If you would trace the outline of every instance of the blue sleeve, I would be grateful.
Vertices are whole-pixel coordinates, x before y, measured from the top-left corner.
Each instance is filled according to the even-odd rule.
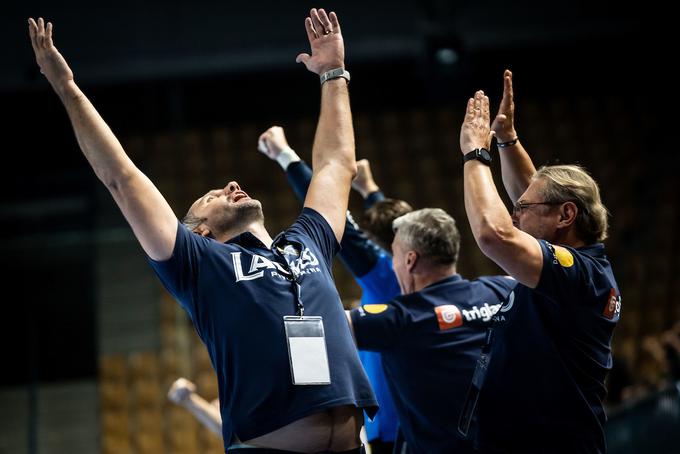
[[[368,196],[364,201],[364,209],[366,210],[372,207],[376,202],[381,201],[385,199],[385,197],[382,191],[378,190],[371,193]]]
[[[210,239],[202,237],[190,231],[178,221],[175,243],[172,255],[168,260],[158,261],[148,258],[149,263],[167,290],[194,319],[197,311],[195,301],[197,276],[202,257],[209,248]]]
[[[392,258],[382,250],[373,268],[366,274],[356,279],[363,291],[362,300],[372,303],[382,303],[391,300],[400,294],[400,287],[393,269]]]
[[[355,337],[359,350],[382,351],[393,349],[403,340],[412,318],[410,313],[403,305],[396,301],[391,301],[385,304],[375,304],[365,305],[350,312]]]
[[[286,175],[289,183],[294,191],[295,195],[300,202],[304,202],[305,197],[313,175],[312,170],[304,161],[299,161],[289,164],[286,170]]]
[[[308,207],[304,207],[301,214],[290,228],[286,230],[286,233],[296,234],[308,237],[314,242],[323,256],[329,270],[332,268],[332,259],[338,251],[340,246],[331,227],[324,217],[314,209]]]
[[[358,227],[348,212],[341,245],[342,247],[339,257],[348,270],[356,277],[361,277],[370,271],[377,262],[380,248],[368,239],[365,235]],[[286,171],[287,178],[296,196],[301,202],[305,199],[308,188],[312,178],[312,170],[304,161],[299,161],[290,164]]]
[[[355,278],[360,278],[370,272],[374,267],[378,261],[381,252],[381,248],[371,241],[367,237],[359,228],[354,221],[349,211],[347,215],[345,227],[341,244],[342,248],[339,255],[340,259],[348,270],[353,274]]]

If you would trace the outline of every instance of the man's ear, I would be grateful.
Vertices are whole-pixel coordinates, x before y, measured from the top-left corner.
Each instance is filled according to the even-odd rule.
[[[406,257],[406,269],[409,273],[410,272],[414,269],[418,261],[419,257],[418,253],[412,250],[407,252]]]
[[[564,203],[560,208],[560,219],[557,225],[558,228],[565,228],[570,226],[574,224],[578,213],[578,209],[577,205],[573,202],[569,201]]]
[[[212,237],[210,229],[204,224],[202,223],[193,230],[196,233],[204,237]]]

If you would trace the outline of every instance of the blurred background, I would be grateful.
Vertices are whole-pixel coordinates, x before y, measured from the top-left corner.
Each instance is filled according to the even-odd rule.
[[[669,13],[652,1],[625,6],[616,3],[503,1],[336,1],[319,5],[304,1],[211,2],[207,1],[17,2],[4,5],[0,24],[0,104],[4,113],[0,213],[3,300],[0,336],[0,453],[222,453],[222,441],[199,426],[186,411],[166,401],[165,392],[177,376],[189,377],[208,400],[218,396],[210,360],[182,310],[162,289],[118,209],[81,154],[62,105],[36,67],[25,18],[42,16],[55,23],[55,44],[71,65],[78,83],[114,131],[133,160],[154,181],[180,218],[197,196],[234,178],[250,195],[261,200],[272,234],[289,225],[300,209],[279,167],[256,150],[258,135],[273,124],[283,126],[291,146],[309,163],[319,103],[318,78],[293,61],[308,45],[302,21],[312,5],[338,12],[345,39],[358,157],[370,159],[375,178],[387,196],[404,199],[416,207],[441,206],[457,219],[463,239],[459,270],[467,279],[500,271],[477,250],[464,213],[458,134],[467,98],[481,87],[490,95],[494,112],[501,98],[503,69],[514,71],[517,134],[537,164],[578,162],[588,168],[601,186],[603,198],[612,215],[607,249],[623,295],[622,317],[614,337],[615,368],[610,377],[608,442],[611,453],[678,452],[680,352],[679,266],[680,188],[674,118],[666,115],[672,96],[671,28],[665,26]],[[336,282],[346,304],[360,297],[360,290],[341,266],[335,266]],[[362,206],[358,194],[352,194],[351,209],[360,221]]]

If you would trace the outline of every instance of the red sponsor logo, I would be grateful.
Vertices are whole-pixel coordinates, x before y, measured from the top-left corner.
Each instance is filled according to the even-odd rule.
[[[616,289],[612,288],[609,295],[608,300],[604,308],[603,315],[610,320],[614,318],[620,311],[621,305],[620,301],[620,297],[616,295]]]
[[[462,325],[463,321],[462,315],[460,311],[457,306],[453,305],[443,305],[435,308],[435,314],[436,312],[439,328],[441,330],[446,330],[458,327]]]

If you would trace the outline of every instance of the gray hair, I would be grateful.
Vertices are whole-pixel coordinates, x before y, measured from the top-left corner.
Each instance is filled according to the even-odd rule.
[[[438,208],[426,208],[411,212],[399,217],[393,221],[393,228],[397,237],[409,248],[416,251],[427,260],[439,265],[454,265],[457,261],[460,248],[460,234],[456,226],[455,220],[443,210]]]
[[[194,231],[199,225],[207,221],[207,218],[203,217],[196,216],[189,210],[186,215],[182,218],[181,223],[187,227],[190,231]]]
[[[607,237],[608,223],[608,211],[602,202],[598,185],[585,169],[577,165],[555,165],[540,167],[532,179],[543,179],[546,183],[542,194],[546,202],[564,202],[571,201],[576,204],[578,211],[575,223],[577,235],[588,244],[604,241]]]

